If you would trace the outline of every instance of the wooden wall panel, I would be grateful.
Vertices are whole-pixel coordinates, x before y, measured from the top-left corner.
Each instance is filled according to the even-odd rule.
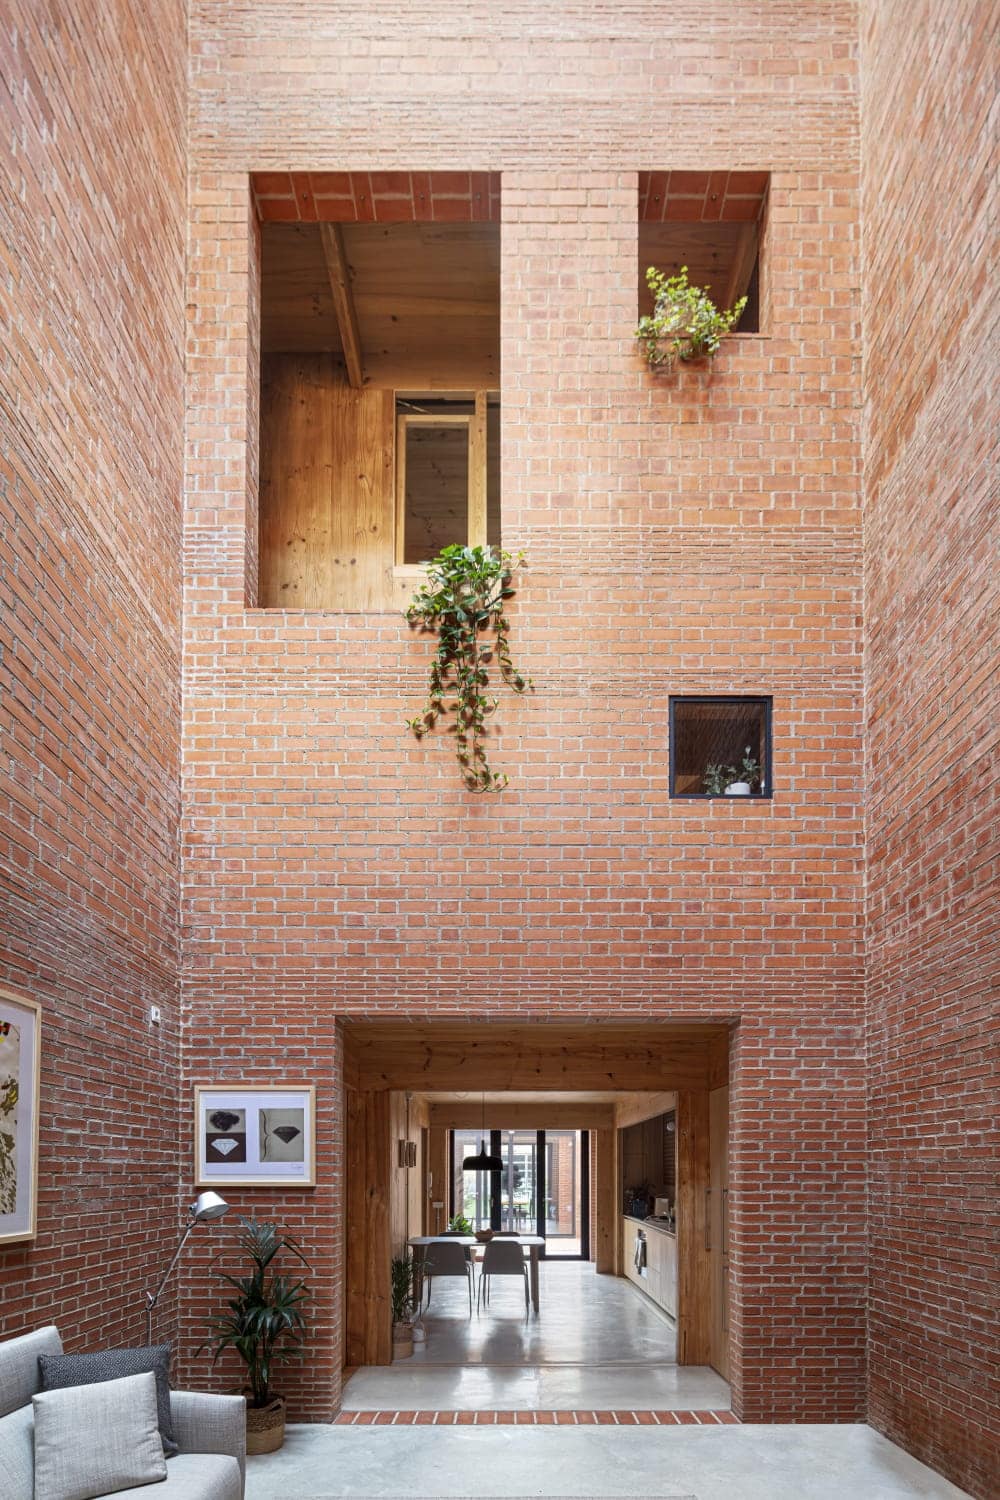
[[[618,1159],[616,1132],[613,1128],[601,1128],[591,1135],[592,1147],[596,1155],[594,1212],[593,1217],[595,1245],[594,1250],[595,1268],[598,1273],[616,1274],[618,1270],[618,1256],[617,1252],[619,1220]]]
[[[710,1362],[711,1349],[709,1224],[708,1220],[709,1166],[709,1096],[706,1090],[678,1092],[677,1112],[678,1161],[677,1204],[678,1301],[677,1332],[678,1364],[704,1365]]]
[[[599,1103],[541,1102],[537,1104],[490,1102],[486,1108],[488,1129],[575,1129],[588,1130],[609,1129],[613,1124],[614,1105]],[[431,1125],[452,1129],[480,1129],[483,1115],[482,1105],[476,1100],[456,1103],[435,1102],[428,1107]]]
[[[398,591],[393,589],[393,395],[385,390],[353,390],[345,384],[341,363],[329,354],[297,355],[271,354],[262,359],[260,493],[260,606],[270,608],[331,608],[361,611],[392,607]]]
[[[729,1109],[729,1088],[723,1087],[711,1091],[709,1097],[710,1125],[710,1186],[709,1219],[711,1291],[711,1364],[725,1378],[729,1379],[729,1318],[728,1314],[729,1280],[728,1248],[729,1228],[728,1194],[729,1188],[728,1159]]]
[[[386,1364],[391,1362],[390,1264],[391,1256],[390,1227],[391,1114],[389,1094],[385,1091],[362,1093],[348,1088],[345,1092],[346,1110],[345,1263],[345,1365]]]

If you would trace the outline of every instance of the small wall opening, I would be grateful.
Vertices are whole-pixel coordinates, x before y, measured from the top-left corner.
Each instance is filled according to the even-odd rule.
[[[766,248],[766,211],[770,174],[766,172],[735,172],[652,171],[639,174],[638,290],[639,316],[653,312],[653,300],[645,279],[649,266],[672,275],[687,267],[690,284],[706,288],[720,311],[734,305],[744,294],[748,301],[734,333],[762,332],[762,269]]]

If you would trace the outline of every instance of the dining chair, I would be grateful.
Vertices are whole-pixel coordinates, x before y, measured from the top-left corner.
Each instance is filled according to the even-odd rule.
[[[529,1283],[528,1270],[522,1247],[519,1242],[495,1236],[486,1246],[481,1269],[477,1294],[477,1311],[480,1303],[480,1296],[489,1305],[491,1280],[494,1276],[509,1277],[521,1277],[524,1289],[526,1315],[529,1308]]]
[[[423,1277],[427,1287],[427,1305],[429,1309],[434,1279],[463,1277],[467,1284],[469,1299],[469,1316],[472,1316],[474,1273],[472,1261],[467,1255],[465,1246],[459,1243],[436,1240],[426,1247],[423,1271]]]

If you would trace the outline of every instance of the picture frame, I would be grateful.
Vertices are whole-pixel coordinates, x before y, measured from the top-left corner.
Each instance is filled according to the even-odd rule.
[[[315,1086],[291,1084],[287,1085],[234,1085],[196,1086],[194,1093],[195,1186],[217,1188],[221,1185],[290,1188],[315,1187]]]
[[[39,1130],[39,1104],[42,1006],[24,995],[0,987],[0,1245],[33,1240],[37,1233]]]

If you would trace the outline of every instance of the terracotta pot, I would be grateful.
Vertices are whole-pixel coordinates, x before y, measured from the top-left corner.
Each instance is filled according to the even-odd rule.
[[[285,1401],[283,1397],[275,1397],[267,1406],[260,1408],[247,1405],[246,1416],[246,1450],[248,1455],[257,1455],[276,1451],[282,1447],[285,1434]]]

